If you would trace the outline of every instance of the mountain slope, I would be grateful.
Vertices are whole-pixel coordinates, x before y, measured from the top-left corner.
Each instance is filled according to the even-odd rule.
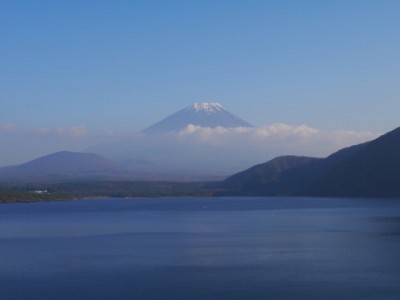
[[[113,161],[100,156],[96,154],[63,151],[51,154],[50,154],[16,166],[11,166],[0,169],[0,181],[15,181],[38,180],[52,180],[72,178],[99,178],[119,176],[127,176],[128,174],[122,166]]]
[[[218,126],[227,128],[236,127],[252,127],[251,124],[232,114],[226,110],[218,103],[195,103],[187,107],[148,127],[142,132],[149,133],[163,133],[173,131],[178,131],[183,129],[190,124],[205,127],[209,127],[213,128]]]
[[[223,183],[223,187],[240,194],[255,195],[263,195],[286,194],[295,189],[294,179],[289,182],[284,179],[285,172],[303,166],[312,164],[320,160],[317,158],[292,156],[281,156],[265,163],[254,166],[249,169],[231,176],[226,179]]]
[[[400,127],[369,143],[358,152],[337,164],[329,171],[315,181],[306,192],[315,195],[342,196],[385,196],[396,197],[400,196]]]
[[[252,195],[276,195],[280,194],[293,195],[337,195],[334,192],[334,185],[338,184],[347,178],[348,184],[343,190],[342,195],[364,195],[360,190],[355,193],[351,183],[362,177],[355,177],[350,179],[349,175],[355,172],[348,168],[349,162],[359,160],[355,159],[360,155],[362,161],[374,161],[376,153],[367,158],[363,157],[363,153],[370,153],[375,141],[361,144],[342,149],[336,152],[324,159],[306,157],[286,156],[276,158],[266,163],[255,166],[245,171],[233,175],[229,177],[222,183],[222,187],[227,189],[228,193]],[[381,161],[380,165],[383,166],[389,163]],[[369,182],[371,189],[373,189],[373,184]],[[389,157],[387,153],[381,155]],[[390,145],[386,145],[382,148],[388,147]],[[363,170],[358,173],[365,172],[364,168]]]

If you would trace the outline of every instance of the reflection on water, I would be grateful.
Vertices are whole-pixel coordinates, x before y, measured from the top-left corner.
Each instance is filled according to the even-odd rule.
[[[168,199],[117,199],[43,203],[0,205],[0,271],[1,299],[248,299],[398,299],[400,292],[400,201],[379,199],[266,198],[172,198]]]

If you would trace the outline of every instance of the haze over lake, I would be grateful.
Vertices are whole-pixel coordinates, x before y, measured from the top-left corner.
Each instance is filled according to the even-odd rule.
[[[0,265],[1,299],[42,299],[295,299],[396,299],[400,293],[400,202],[396,200],[380,199],[278,198],[189,198],[101,199],[59,202],[20,204],[5,204],[0,206]]]

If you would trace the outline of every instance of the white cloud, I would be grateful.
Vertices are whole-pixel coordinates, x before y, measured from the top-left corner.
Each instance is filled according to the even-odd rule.
[[[278,123],[258,128],[251,128],[249,132],[253,131],[252,135],[256,137],[266,138],[271,137],[278,137],[283,138],[297,136],[303,137],[307,137],[315,135],[319,133],[319,130],[310,127],[306,125],[300,125],[296,126],[285,124]]]
[[[14,124],[0,124],[0,132],[11,132],[18,136],[18,135],[33,136],[57,136],[61,137],[82,138],[88,136],[88,130],[86,126],[80,125],[65,127],[60,126],[48,128],[49,127],[39,128],[35,128],[31,129],[21,128]]]
[[[219,127],[215,128],[203,127],[193,125],[189,125],[181,131],[174,133],[168,135],[170,139],[175,139],[201,142],[206,144],[221,145],[228,145],[233,142],[237,144],[245,145],[249,148],[269,149],[273,147],[281,148],[284,152],[291,148],[294,153],[298,150],[302,152],[306,152],[308,147],[310,154],[317,154],[320,156],[328,155],[331,151],[354,144],[361,143],[378,137],[380,133],[368,132],[344,131],[322,131],[304,124],[300,125],[293,125],[278,123],[256,128],[236,127],[238,128],[225,128]]]
[[[87,136],[88,135],[88,131],[86,127],[85,126],[77,125],[78,126],[64,127],[42,128],[31,130],[30,130],[24,132],[28,134],[39,135],[50,135],[63,137],[78,138],[83,138]]]
[[[13,132],[17,130],[18,126],[14,124],[0,124],[0,131],[5,132]]]
[[[186,137],[193,136],[205,141],[215,138],[228,137],[228,136],[245,137],[253,138],[257,140],[261,140],[269,138],[281,138],[303,137],[303,138],[315,136],[321,133],[318,129],[312,128],[306,125],[299,125],[297,126],[279,123],[256,128],[242,127],[228,128],[218,127],[214,128],[189,125],[182,130],[176,133],[179,137]]]

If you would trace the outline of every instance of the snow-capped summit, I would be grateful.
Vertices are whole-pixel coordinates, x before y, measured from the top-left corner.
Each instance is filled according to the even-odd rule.
[[[219,103],[195,103],[181,110],[154,124],[143,131],[146,133],[162,133],[181,130],[190,124],[205,127],[212,127],[210,128],[221,127],[229,128],[236,127],[253,127],[251,124],[232,114],[221,106]]]
[[[188,110],[202,111],[210,113],[215,113],[219,111],[222,111],[223,109],[222,105],[218,103],[197,103],[197,102],[192,105],[187,107]]]

